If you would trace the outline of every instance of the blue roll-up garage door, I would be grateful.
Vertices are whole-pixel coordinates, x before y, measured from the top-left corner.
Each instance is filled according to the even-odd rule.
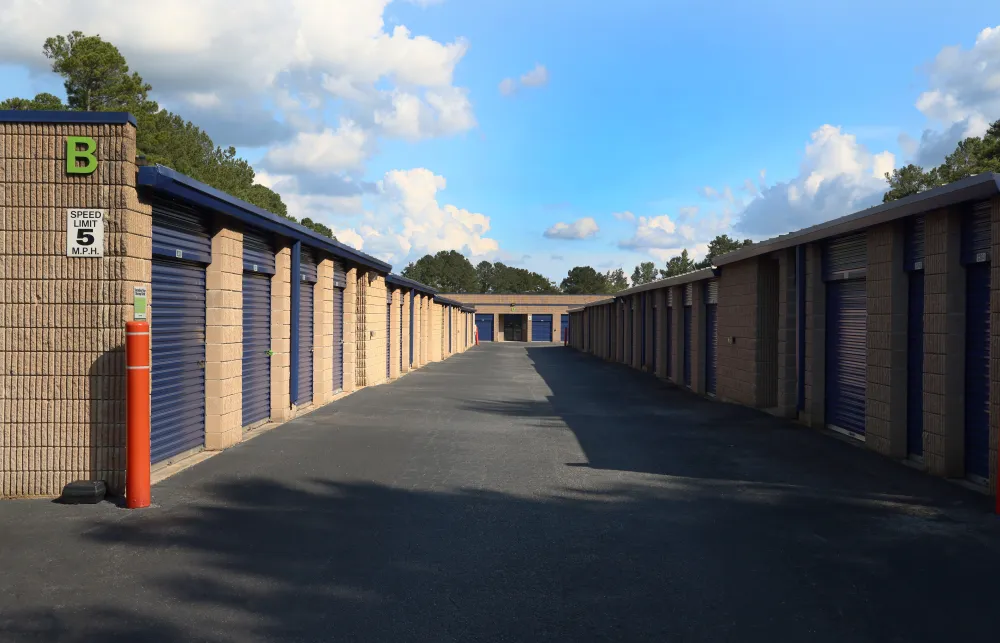
[[[274,252],[265,234],[245,229],[243,245],[243,327],[242,382],[242,426],[248,426],[269,419],[271,410],[270,374],[271,326],[271,280],[275,270]]]
[[[344,265],[338,261],[334,261],[333,323],[333,344],[332,387],[334,393],[342,392],[344,371],[343,363],[344,343],[344,296],[346,285],[346,270]]]
[[[666,349],[664,358],[666,359],[666,370],[668,377],[674,377],[673,366],[673,329],[672,325],[673,321],[673,308],[669,306],[666,310],[666,314],[665,333],[666,331],[665,343]]]
[[[657,368],[658,348],[657,342],[658,334],[658,308],[654,305],[652,309],[652,335],[651,340],[652,344],[651,363],[651,370],[655,373]]]
[[[567,314],[563,314],[561,317],[561,321],[560,340],[565,343],[569,338],[570,316]]]
[[[867,366],[866,280],[856,280],[832,281],[827,283],[827,321],[826,352],[827,424],[859,436],[865,433]]]
[[[488,342],[493,341],[494,323],[494,316],[491,314],[476,314],[475,321],[478,333],[479,342]]]
[[[904,266],[908,273],[907,352],[907,453],[918,458],[923,456],[923,396],[924,346],[923,327],[924,305],[924,274],[923,270],[924,248],[924,216],[909,218],[907,224]]]
[[[646,293],[644,292],[639,295],[640,301],[639,311],[640,317],[640,330],[639,334],[640,346],[640,357],[639,368],[645,368],[647,361],[647,348],[646,344],[647,334],[647,324],[646,320],[647,306],[647,300]]]
[[[692,373],[691,369],[692,361],[692,345],[693,315],[692,284],[686,284],[684,292],[684,302],[683,314],[684,318],[683,337],[683,381],[686,386],[691,386],[692,382]]]
[[[208,229],[199,213],[176,204],[153,203],[153,249],[150,322],[151,330],[151,463],[155,464],[192,449],[205,445],[205,402],[206,278],[205,265],[211,261],[211,242]]]
[[[713,280],[706,284],[706,323],[705,327],[706,335],[705,341],[706,351],[705,361],[706,369],[706,392],[713,395],[716,393],[717,383],[717,324],[718,282]]]
[[[552,330],[553,318],[551,314],[537,314],[532,316],[532,334],[531,338],[533,342],[552,342]]]
[[[303,248],[301,252],[300,269],[300,308],[298,312],[299,326],[299,356],[298,379],[298,394],[295,404],[299,406],[306,406],[311,405],[313,400],[314,318],[314,285],[317,279],[316,263],[312,255],[307,249]]]

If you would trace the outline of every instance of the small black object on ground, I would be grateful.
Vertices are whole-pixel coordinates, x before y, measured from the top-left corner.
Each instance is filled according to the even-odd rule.
[[[81,480],[71,482],[64,486],[61,496],[56,501],[63,504],[95,504],[101,502],[105,498],[107,491],[106,485],[104,481],[96,481]]]

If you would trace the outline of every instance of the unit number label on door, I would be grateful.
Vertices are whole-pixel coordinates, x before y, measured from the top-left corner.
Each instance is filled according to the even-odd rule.
[[[100,209],[68,209],[67,214],[67,257],[103,257],[104,251],[104,225],[106,210]]]

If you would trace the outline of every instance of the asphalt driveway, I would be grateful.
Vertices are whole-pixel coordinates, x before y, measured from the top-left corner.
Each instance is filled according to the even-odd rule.
[[[0,502],[0,640],[249,641],[568,641],[782,641],[837,642],[996,641],[1000,626],[1000,520],[990,513],[991,500],[822,434],[740,407],[701,399],[630,370],[556,345],[485,344],[388,385],[366,389],[233,448],[154,487],[154,508],[130,512],[109,504],[74,508],[43,501]]]

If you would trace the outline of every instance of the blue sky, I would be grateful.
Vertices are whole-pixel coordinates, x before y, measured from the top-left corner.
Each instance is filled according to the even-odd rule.
[[[322,219],[344,240],[402,266],[424,253],[454,247],[476,260],[498,259],[540,271],[558,282],[573,265],[631,269],[641,260],[663,261],[686,246],[697,255],[716,233],[763,238],[866,207],[880,197],[879,171],[914,160],[932,164],[961,136],[981,133],[985,123],[1000,117],[1000,35],[994,2],[839,2],[832,6],[790,1],[702,3],[698,2],[466,0],[422,1],[347,0],[250,3],[235,24],[224,0],[167,0],[159,10],[172,18],[150,27],[139,9],[82,8],[68,0],[42,0],[42,12],[20,3],[0,18],[0,28],[17,36],[0,47],[0,83],[6,96],[60,89],[39,53],[43,37],[76,28],[111,39],[155,88],[156,99],[205,127],[222,144],[236,143],[298,215]],[[515,92],[501,92],[503,79],[514,79]]]

